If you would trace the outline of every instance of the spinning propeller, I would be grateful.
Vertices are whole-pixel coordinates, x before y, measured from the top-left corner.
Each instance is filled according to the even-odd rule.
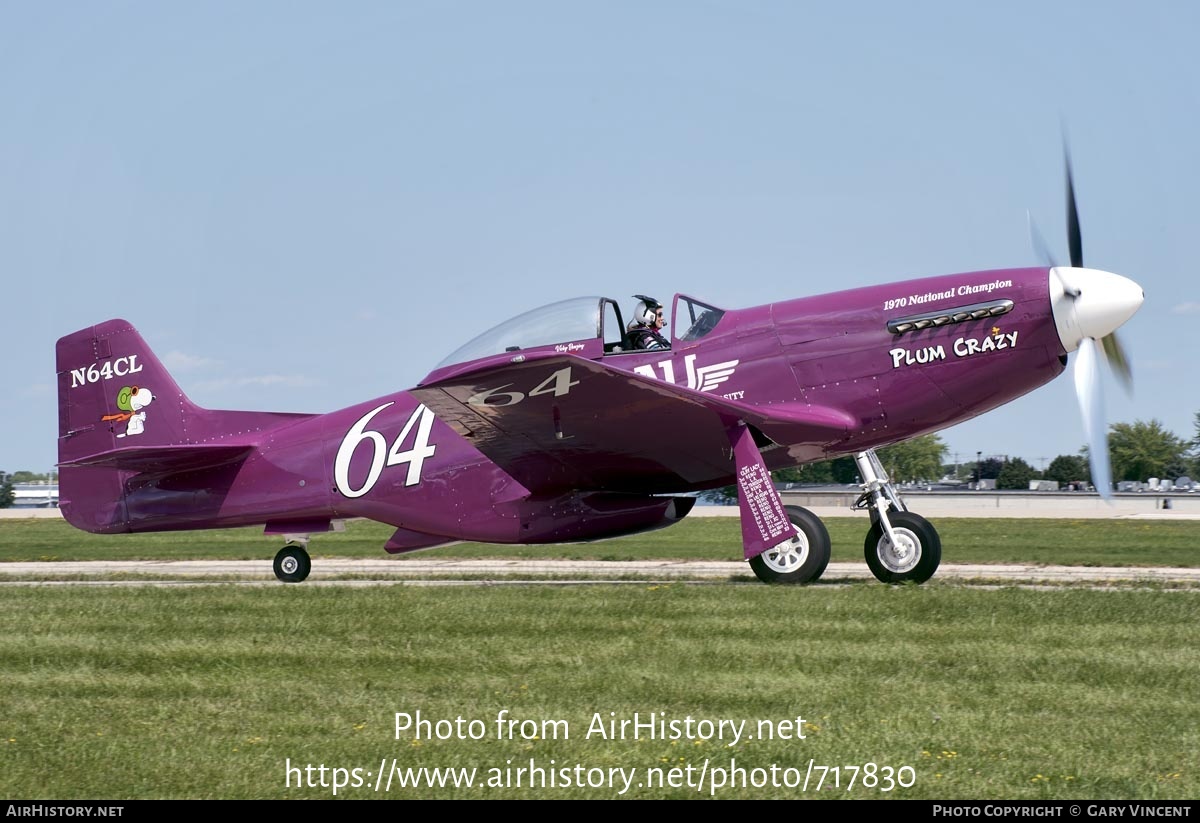
[[[1067,352],[1078,351],[1075,364],[1075,386],[1087,439],[1093,485],[1106,501],[1111,495],[1111,476],[1100,370],[1101,361],[1106,362],[1128,392],[1131,386],[1131,369],[1123,348],[1116,337],[1116,329],[1132,317],[1143,302],[1144,292],[1138,284],[1122,276],[1084,267],[1081,234],[1069,155],[1064,148],[1067,195],[1067,220],[1070,267],[1057,266],[1031,220],[1030,228],[1034,246],[1050,265],[1049,281],[1052,310],[1061,342]]]

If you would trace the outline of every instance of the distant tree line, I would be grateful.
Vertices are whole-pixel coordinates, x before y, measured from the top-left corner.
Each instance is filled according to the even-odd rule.
[[[1041,472],[1021,457],[988,457],[972,462],[949,464],[944,462],[948,449],[936,433],[919,437],[880,448],[876,453],[894,483],[933,482],[956,474],[963,481],[995,480],[997,489],[1026,490],[1034,480],[1052,480],[1064,487],[1074,484],[1091,484],[1091,473],[1087,446],[1081,447],[1078,453],[1057,455]],[[1111,424],[1108,435],[1112,482],[1185,477],[1200,479],[1200,411],[1194,415],[1194,433],[1192,439],[1184,439],[1169,431],[1157,420]],[[777,482],[809,484],[852,484],[860,482],[854,459],[848,456],[773,472]],[[730,497],[736,500],[736,491],[730,486]]]

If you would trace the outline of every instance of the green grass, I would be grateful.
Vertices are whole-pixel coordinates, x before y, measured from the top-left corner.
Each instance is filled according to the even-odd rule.
[[[1197,546],[1200,524],[1194,521],[1059,519],[984,519],[938,518],[934,522],[942,538],[944,563],[1007,563],[1075,565],[1196,567],[1200,564]],[[120,535],[95,535],[78,531],[62,520],[0,520],[0,562],[50,560],[218,559],[270,559],[282,543],[282,538],[264,536],[259,528]],[[665,559],[738,560],[742,558],[740,527],[736,517],[687,519],[669,528],[645,534],[595,543],[518,546],[465,543],[408,555],[423,558],[509,557],[516,558],[618,560]],[[314,557],[385,557],[383,546],[394,529],[371,521],[349,521],[345,532],[314,536],[309,548]],[[832,541],[834,562],[861,562],[867,523],[862,517],[826,518]]]
[[[1200,795],[1200,657],[1195,650],[1195,593],[857,585],[833,588],[674,584],[637,586],[328,589],[311,587],[144,589],[7,588],[0,603],[1,795],[40,799],[229,798],[332,798],[332,788],[287,786],[287,763],[377,772],[381,761],[407,767],[499,769],[522,766],[635,769],[642,783],[649,769],[725,768],[778,769],[841,766],[840,788],[808,789],[726,785],[717,798],[1192,799]],[[804,739],[720,741],[585,738],[594,715],[606,720],[660,712],[669,720],[794,721],[801,716]],[[603,788],[394,788],[387,796],[417,798],[611,798],[618,789]],[[395,730],[398,711],[430,721],[480,720],[478,741]],[[912,786],[887,793],[858,783],[847,790],[851,765],[911,769]],[[542,729],[535,739],[498,739],[494,719],[503,710]],[[705,787],[632,788],[624,797],[707,797]],[[380,798],[367,784],[341,788],[339,798]]]
[[[871,582],[793,588],[724,583],[474,586],[458,588],[195,585],[163,588],[1,587],[0,593],[0,795],[33,799],[332,798],[333,768],[345,769],[338,798],[611,798],[616,768],[638,776],[625,798],[709,797],[714,774],[755,781],[715,789],[718,798],[883,798],[1002,800],[1187,800],[1200,796],[1200,657],[1195,650],[1197,602],[1195,591],[983,588],[936,580],[922,586],[887,587]],[[946,562],[1194,566],[1195,523],[1162,521],[978,520],[938,519]],[[268,559],[280,542],[253,529],[114,536],[89,535],[54,520],[0,520],[0,559]],[[415,556],[740,560],[737,519],[705,518],[635,537],[592,544],[516,547],[464,544]],[[777,729],[802,716],[804,739],[675,740],[584,737],[593,719],[631,719],[634,712],[672,720],[767,721]],[[478,779],[513,778],[530,762],[555,772],[559,787],[515,787],[372,789],[379,768],[475,768]],[[389,527],[353,520],[344,533],[316,537],[314,557],[382,557]],[[479,722],[480,740],[396,733],[396,712],[429,720]],[[862,562],[863,519],[829,518],[835,561]],[[536,738],[498,738],[494,721],[501,711],[542,730]],[[601,787],[564,786],[560,769],[577,767],[605,770]],[[856,768],[868,764],[879,778],[902,768],[907,787],[867,786]],[[771,767],[781,779],[811,780],[808,790],[770,785]],[[684,783],[638,788],[651,775]],[[698,794],[693,784],[704,768],[709,780]]]

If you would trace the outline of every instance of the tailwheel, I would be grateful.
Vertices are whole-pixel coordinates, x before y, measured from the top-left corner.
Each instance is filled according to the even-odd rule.
[[[274,573],[279,580],[286,583],[298,583],[304,581],[308,576],[311,570],[311,560],[306,550],[303,546],[295,544],[289,544],[281,548],[275,557],[273,565]]]
[[[923,583],[933,576],[940,563],[941,555],[940,537],[932,525],[924,518],[911,512],[890,510],[886,514],[895,542],[889,538],[881,521],[876,517],[866,537],[864,549],[866,562],[875,577],[883,583]]]
[[[816,581],[826,569],[831,555],[831,543],[828,531],[820,519],[809,510],[796,506],[784,506],[789,518],[798,531],[796,537],[775,546],[750,559],[749,563],[759,580],[766,583],[804,584]]]

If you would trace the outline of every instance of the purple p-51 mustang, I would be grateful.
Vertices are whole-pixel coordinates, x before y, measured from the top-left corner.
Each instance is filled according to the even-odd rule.
[[[784,506],[770,478],[770,470],[852,454],[864,485],[859,505],[871,512],[864,557],[875,576],[886,583],[926,581],[941,562],[940,538],[926,519],[908,511],[875,456],[874,448],[955,425],[1027,393],[1058,376],[1076,351],[1076,380],[1093,444],[1105,433],[1097,411],[1097,364],[1120,353],[1112,333],[1135,313],[1144,298],[1140,285],[1114,274],[1083,267],[1071,197],[1071,265],[947,274],[728,311],[680,293],[669,306],[670,350],[633,350],[618,301],[596,296],[558,302],[501,324],[457,350],[414,388],[319,415],[210,410],[193,405],[130,323],[111,319],[58,340],[60,506],[69,523],[88,532],[117,533],[261,525],[287,542],[275,557],[275,573],[283,582],[301,582],[311,569],[307,540],[349,518],[368,518],[396,527],[384,548],[395,554],[463,541],[534,544],[597,540],[661,528],[686,517],[699,491],[737,484],[745,558],[763,582],[807,583],[819,579],[830,558],[830,538],[819,518],[801,507]],[[1093,477],[1102,493],[1109,488],[1104,447],[1092,447]]]

